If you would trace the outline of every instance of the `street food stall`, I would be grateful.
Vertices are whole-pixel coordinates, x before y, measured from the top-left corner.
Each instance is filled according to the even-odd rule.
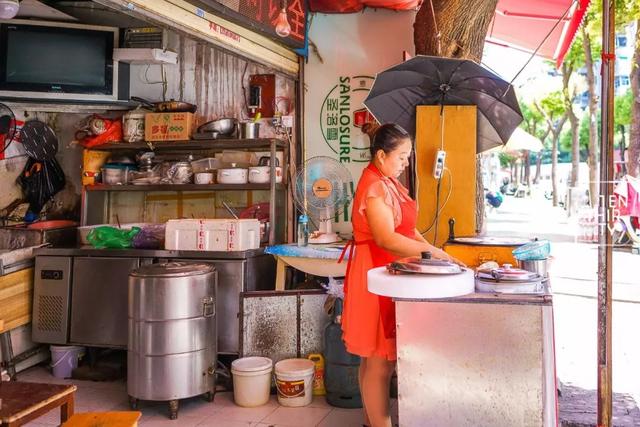
[[[12,24],[26,33],[33,29],[53,35],[70,32],[96,35],[109,48],[98,54],[105,83],[98,92],[88,83],[70,94],[16,86],[0,92],[16,126],[25,129],[23,145],[17,146],[4,133],[6,158],[28,155],[30,164],[19,163],[23,183],[42,170],[60,174],[44,202],[29,192],[30,219],[66,217],[79,221],[77,241],[35,250],[23,267],[35,266],[32,281],[21,268],[19,306],[32,307],[32,340],[37,343],[123,349],[130,347],[129,277],[155,268],[200,271],[202,262],[214,265],[216,285],[207,295],[202,314],[212,332],[211,317],[216,318],[215,354],[242,356],[244,309],[278,297],[277,291],[259,297],[247,294],[259,290],[284,290],[286,265],[321,276],[344,275],[344,265],[335,264],[340,244],[304,249],[283,245],[295,241],[295,168],[310,158],[328,154],[349,167],[354,182],[343,180],[345,192],[352,191],[362,165],[368,162],[366,141],[359,129],[368,121],[400,121],[380,113],[387,108],[375,90],[374,74],[400,61],[398,45],[382,46],[384,60],[361,72],[342,53],[326,59],[336,70],[329,76],[320,65],[325,61],[317,55],[306,70],[301,55],[308,54],[308,20],[298,1],[289,6],[291,28],[274,25],[279,38],[274,42],[272,17],[235,9],[211,1],[95,0],[96,12],[57,21],[19,19]],[[510,86],[497,84],[491,73],[468,61],[438,59],[437,69],[451,71],[448,81],[437,81],[435,92],[424,95],[406,127],[416,132],[416,163],[407,181],[422,207],[419,227],[429,239],[468,262],[470,268],[455,272],[415,274],[415,265],[432,267],[428,256],[370,271],[370,291],[394,298],[397,309],[399,409],[401,425],[464,425],[557,425],[552,299],[545,273],[510,268],[512,250],[526,242],[477,238],[482,223],[472,208],[476,205],[476,154],[504,143],[522,116]],[[581,2],[552,34],[543,51],[560,62],[589,2]],[[476,97],[461,98],[454,81],[455,67],[469,69],[460,82],[483,77],[495,84],[492,100],[503,100],[500,111]],[[523,44],[532,40],[504,39],[514,16],[498,14],[489,39],[494,43]],[[315,2],[316,11],[350,13],[368,2]],[[286,294],[297,314],[294,347],[300,357],[303,296]],[[337,220],[336,228],[344,234],[351,206],[345,198],[343,208],[318,219],[322,222]],[[7,319],[0,316],[4,360],[12,365]],[[414,9],[419,2],[386,2],[385,8]],[[199,367],[204,377],[215,374],[217,360]],[[314,332],[318,331],[317,299],[313,301]],[[170,403],[171,418],[177,417],[177,403],[164,395]],[[450,191],[443,206],[439,191]],[[520,18],[538,19],[531,10]]]
[[[397,366],[399,391],[398,402],[400,420],[403,426],[421,426],[427,420],[432,425],[528,425],[557,426],[557,404],[552,299],[547,281],[540,276],[512,268],[496,268],[476,273],[469,269],[456,272],[455,266],[430,263],[424,259],[411,259],[371,270],[369,274],[369,290],[376,294],[393,298],[395,302],[398,353]]]

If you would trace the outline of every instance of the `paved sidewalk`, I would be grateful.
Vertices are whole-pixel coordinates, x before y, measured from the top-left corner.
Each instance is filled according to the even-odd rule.
[[[564,392],[559,401],[562,426],[595,426],[597,375],[597,244],[576,243],[577,227],[562,208],[553,208],[550,201],[543,199],[518,199],[507,196],[501,208],[488,212],[487,235],[549,239],[552,243],[552,260],[550,268],[551,284],[554,297],[554,310],[557,376],[563,387]],[[640,256],[616,249],[613,254],[613,350],[613,381],[615,426],[640,426],[640,413],[636,404],[640,399],[640,335],[637,331],[640,324]]]
[[[597,416],[597,398],[595,390],[587,390],[577,387],[569,385],[562,385],[560,388],[560,394],[559,399],[560,405],[560,423],[562,427],[587,427],[596,426]],[[640,426],[640,410],[631,396],[627,394],[614,393],[613,398],[613,426],[627,427]]]

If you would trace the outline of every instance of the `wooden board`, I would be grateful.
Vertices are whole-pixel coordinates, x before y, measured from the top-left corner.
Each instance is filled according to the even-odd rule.
[[[31,321],[33,291],[33,268],[29,268],[12,273],[4,276],[0,276],[0,323],[4,323],[4,326],[0,328],[0,332],[6,331],[28,323]]]
[[[67,422],[63,424],[63,427],[85,427],[90,426],[113,427],[134,427],[138,425],[137,421],[138,421],[142,414],[138,411],[121,411],[117,412],[99,412],[77,413],[72,416]]]
[[[448,220],[454,217],[456,236],[475,236],[476,148],[476,137],[477,115],[475,106],[445,106],[444,111],[444,140],[443,144],[446,155],[445,166],[450,171],[443,174],[440,193],[440,206],[443,206],[451,187],[451,196],[440,212],[438,223],[438,235],[435,241],[437,246],[441,247],[448,237]],[[416,142],[417,199],[419,208],[418,217],[418,230],[423,232],[433,224],[436,213],[436,194],[438,182],[433,176],[433,167],[437,151],[441,148],[441,106],[418,106],[416,121]],[[429,242],[434,243],[435,225],[425,236]]]

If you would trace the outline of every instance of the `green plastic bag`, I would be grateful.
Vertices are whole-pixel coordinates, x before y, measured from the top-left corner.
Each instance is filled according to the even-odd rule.
[[[99,249],[110,248],[124,249],[132,247],[133,238],[142,230],[138,227],[133,227],[130,229],[122,229],[109,226],[102,226],[91,230],[87,236],[87,241],[94,247]]]

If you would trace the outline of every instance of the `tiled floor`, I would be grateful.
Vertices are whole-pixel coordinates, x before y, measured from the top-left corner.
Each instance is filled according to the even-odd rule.
[[[361,409],[340,409],[329,406],[323,397],[315,397],[313,403],[307,407],[291,408],[280,406],[274,395],[265,406],[254,408],[244,408],[234,405],[233,394],[229,392],[216,393],[214,403],[208,403],[202,397],[180,400],[178,420],[169,420],[167,416],[167,405],[163,403],[141,402],[138,408],[143,414],[139,425],[149,427],[287,427],[362,427],[363,419]],[[75,404],[75,412],[106,411],[129,410],[125,381],[107,382],[98,382],[55,379],[43,366],[37,366],[18,374],[19,381],[27,381],[53,383],[73,383],[78,387]],[[54,410],[26,426],[50,426],[59,424],[59,410]],[[397,425],[397,405],[394,399],[392,406],[394,425]]]

